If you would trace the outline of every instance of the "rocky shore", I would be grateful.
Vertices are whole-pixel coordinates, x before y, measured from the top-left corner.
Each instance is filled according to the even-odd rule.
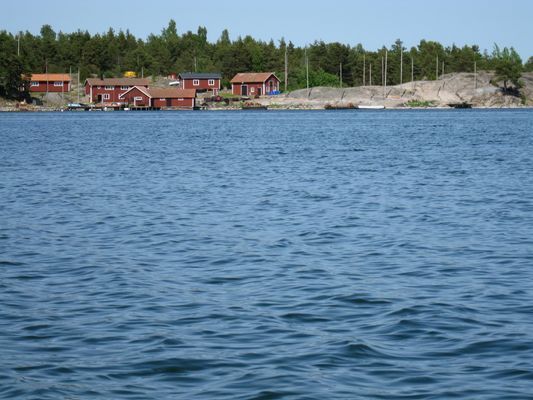
[[[266,96],[254,100],[257,104],[266,106],[270,109],[323,109],[328,107],[335,108],[354,108],[358,106],[381,106],[394,109],[401,108],[449,108],[451,104],[468,104],[475,108],[516,108],[533,107],[533,73],[525,73],[521,79],[523,86],[518,94],[505,93],[500,82],[494,82],[494,74],[487,72],[480,72],[475,80],[474,73],[457,73],[444,75],[439,80],[410,82],[395,86],[390,86],[385,89],[381,86],[372,86],[343,88],[317,87],[299,90],[275,96]],[[67,101],[75,101],[73,93],[65,94],[64,98],[57,94],[49,94],[41,99],[43,105],[29,105],[0,99],[0,111],[51,111],[63,109]],[[219,107],[215,104],[209,109],[240,109],[240,103],[229,107]],[[163,79],[156,79],[153,85],[165,87],[169,84]]]
[[[459,73],[444,75],[439,80],[427,81],[417,81],[389,87],[385,89],[381,86],[371,86],[347,88],[338,88],[318,87],[294,91],[284,95],[266,97],[258,100],[261,104],[266,105],[270,108],[307,109],[322,109],[327,105],[337,107],[360,106],[383,106],[387,108],[406,108],[447,107],[451,104],[467,103],[477,108],[516,108],[533,106],[533,73],[524,74],[522,81],[524,85],[521,91],[521,96],[505,94],[500,85],[494,84],[494,74],[482,72],[477,75],[477,81],[472,73]]]

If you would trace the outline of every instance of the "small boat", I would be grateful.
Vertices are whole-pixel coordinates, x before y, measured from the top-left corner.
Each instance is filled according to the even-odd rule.
[[[385,106],[381,105],[359,105],[358,104],[357,109],[377,110],[380,109],[385,109]]]

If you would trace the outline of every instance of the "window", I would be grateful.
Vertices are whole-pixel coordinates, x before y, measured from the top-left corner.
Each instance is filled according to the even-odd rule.
[[[160,101],[164,101],[167,99],[163,98],[160,98]]]
[[[135,98],[134,96],[134,101],[142,101],[143,99],[144,98],[140,96],[136,96]]]
[[[103,94],[103,99],[105,100],[109,100],[110,98],[110,94]]]
[[[178,101],[184,101],[184,99],[182,98],[178,98]]]
[[[213,79],[209,79],[208,81],[208,85],[210,86],[214,86],[215,84],[215,80]]]
[[[128,90],[129,88],[129,86],[121,86],[121,90]]]
[[[105,90],[113,90],[114,88],[114,86],[106,85],[105,88]]]
[[[32,81],[31,84],[32,87],[37,86],[38,86],[41,84],[37,81]]]
[[[97,89],[101,89],[101,86],[97,86]]]
[[[251,87],[250,90],[251,93],[254,93],[255,92],[255,88],[253,87]]]
[[[55,81],[54,84],[55,87],[61,87],[63,86],[63,82],[59,81]]]
[[[193,85],[195,86],[199,86],[200,83],[198,79],[194,79],[193,81]]]

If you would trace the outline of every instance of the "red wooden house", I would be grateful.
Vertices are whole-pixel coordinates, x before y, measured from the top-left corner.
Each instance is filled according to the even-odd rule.
[[[51,73],[47,74],[34,74],[30,75],[28,79],[30,81],[29,92],[69,92],[71,89],[71,79],[69,74],[62,74],[64,73],[56,74]]]
[[[266,72],[264,73],[239,73],[230,81],[232,85],[232,92],[234,95],[245,96],[252,96],[252,97],[275,93],[279,91],[280,80],[271,72]]]
[[[120,101],[135,107],[171,108],[180,108],[191,109],[195,107],[196,90],[192,89],[164,88],[147,88],[143,86],[134,86],[120,96]]]
[[[89,96],[89,102],[104,103],[123,102],[123,100],[119,97],[134,86],[144,87],[147,88],[149,83],[149,79],[139,78],[106,78],[102,79],[94,78],[88,78],[85,82],[85,94]]]
[[[198,92],[203,92],[212,91],[213,95],[217,95],[221,87],[221,73],[197,73],[187,72],[178,74],[177,78],[178,84],[177,86],[182,89],[194,89]]]

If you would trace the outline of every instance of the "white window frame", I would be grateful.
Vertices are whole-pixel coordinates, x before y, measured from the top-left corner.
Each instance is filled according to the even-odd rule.
[[[32,81],[31,84],[32,87],[40,86],[40,82],[38,81]]]
[[[121,86],[121,90],[128,90],[129,88],[129,86]]]
[[[142,101],[144,100],[142,96],[135,96],[134,99],[134,101]]]
[[[114,90],[114,86],[110,85],[106,85],[105,88],[105,90]]]
[[[200,80],[198,79],[193,79],[193,86],[199,86],[200,84]]]
[[[215,79],[209,79],[208,81],[208,85],[211,86],[215,86]]]
[[[63,82],[61,81],[54,81],[54,87],[61,87],[63,86]]]
[[[255,91],[255,87],[252,86],[250,89],[250,93],[254,93]]]
[[[110,98],[110,94],[106,93],[104,93],[102,99],[105,100],[109,100]]]
[[[184,98],[179,98],[176,100],[180,101],[184,101]]]

